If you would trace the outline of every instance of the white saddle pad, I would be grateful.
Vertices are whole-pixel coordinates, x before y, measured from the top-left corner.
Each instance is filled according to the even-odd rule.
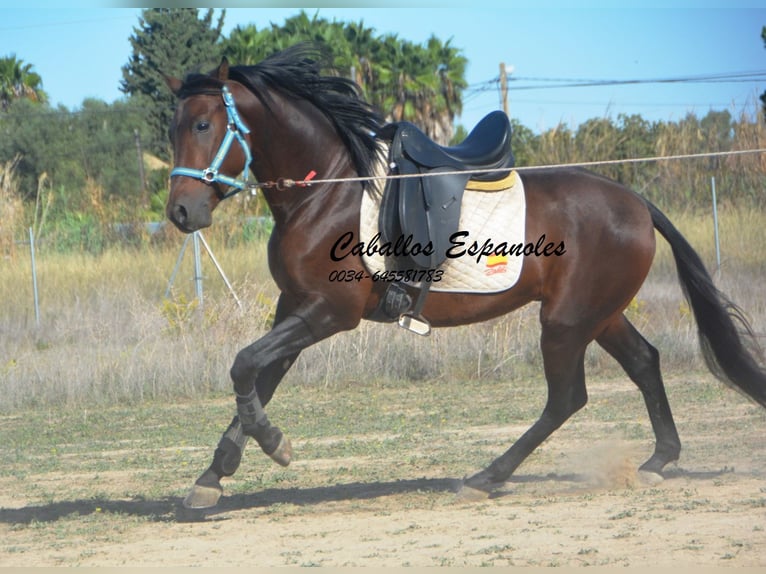
[[[461,212],[459,231],[448,250],[448,258],[440,268],[439,280],[432,283],[431,291],[475,293],[494,293],[509,289],[517,282],[520,275],[524,258],[522,251],[525,239],[525,195],[521,179],[514,170],[503,181],[495,182],[470,181],[464,194]],[[378,226],[381,193],[369,188],[364,194],[360,218],[360,240],[366,245],[379,233]],[[363,261],[370,274],[381,273],[392,268],[392,260],[377,253],[370,255],[363,253]]]

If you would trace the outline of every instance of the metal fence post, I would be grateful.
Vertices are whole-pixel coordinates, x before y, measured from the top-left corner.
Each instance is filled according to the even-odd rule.
[[[717,209],[717,202],[715,180],[715,176],[711,177],[712,199],[713,211],[714,233],[717,267],[716,272],[720,271],[721,263],[718,220]]]
[[[32,227],[29,227],[29,237],[31,261],[31,265],[33,288],[34,307],[36,327],[40,328],[40,317],[39,298],[35,254],[34,235]]]

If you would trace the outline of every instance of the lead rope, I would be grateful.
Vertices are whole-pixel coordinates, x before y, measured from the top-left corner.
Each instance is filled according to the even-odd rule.
[[[295,187],[308,187],[318,184],[387,180],[455,175],[468,173],[477,174],[497,172],[498,168],[486,169],[461,170],[416,174],[397,174],[379,175],[338,178],[314,179],[316,172],[312,170],[303,180],[295,180],[288,178],[282,178],[272,181],[248,183],[246,188],[252,191],[259,189],[276,189],[282,191]],[[540,166],[513,167],[512,170],[520,172],[526,171],[562,168],[589,167],[608,165],[642,163],[688,159],[694,159],[744,155],[748,154],[765,153],[766,148],[759,149],[712,152],[666,156],[656,156],[615,160],[600,160],[584,162],[563,163]]]

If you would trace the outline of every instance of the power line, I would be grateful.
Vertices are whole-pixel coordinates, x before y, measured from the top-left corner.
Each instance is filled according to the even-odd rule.
[[[707,74],[701,74],[677,77],[649,78],[629,80],[587,79],[589,78],[557,78],[535,77],[528,77],[516,76],[514,79],[528,81],[561,82],[600,83],[619,81],[652,82],[674,82],[697,81],[704,81],[712,79],[716,79],[739,78],[751,76],[762,76],[766,75],[766,71],[762,70],[757,70],[753,71],[726,72]]]
[[[538,99],[514,98],[513,103],[523,105],[552,106],[586,106],[606,108],[607,107],[629,107],[652,108],[656,107],[669,108],[705,108],[712,107],[714,108],[747,107],[751,104],[744,104],[740,106],[736,106],[732,101],[724,102],[660,102],[617,101],[613,100],[605,101],[587,101]],[[463,98],[464,110],[469,109],[465,104],[469,104],[477,101],[481,93],[475,93]],[[478,110],[486,108],[486,104],[481,104],[477,107],[471,107],[470,109]]]
[[[685,76],[656,78],[630,79],[597,79],[534,77],[512,76],[508,79],[508,90],[523,90],[606,86],[673,83],[738,83],[766,81],[766,70],[732,72]],[[495,91],[500,83],[500,76],[469,86],[466,91],[472,92]],[[513,85],[518,82],[537,82],[531,85]]]
[[[729,72],[673,77],[616,80],[612,79],[565,78],[545,77],[524,77],[512,76],[508,78],[508,90],[539,90],[559,88],[592,87],[662,83],[740,83],[766,81],[766,70]],[[151,108],[141,107],[118,109],[75,109],[71,110],[47,109],[35,111],[34,115],[59,115],[63,113],[72,116],[126,114],[147,112]],[[467,86],[463,91],[462,97],[464,106],[485,93],[494,92],[500,89],[500,76]],[[708,102],[701,104],[679,103],[643,103],[629,105],[682,107],[707,106],[716,105],[721,106],[730,104],[712,104]],[[546,102],[553,104],[605,105],[597,102]],[[13,111],[0,112],[0,118],[11,118],[17,114]],[[539,84],[518,86],[513,84],[517,82],[536,82]],[[93,22],[104,21],[93,19],[79,22]],[[525,100],[518,99],[514,101],[525,104]],[[0,31],[11,29],[0,27]],[[535,101],[541,104],[545,102]],[[614,105],[613,101],[608,105]]]

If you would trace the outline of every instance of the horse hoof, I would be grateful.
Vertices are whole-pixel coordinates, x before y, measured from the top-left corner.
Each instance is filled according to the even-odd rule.
[[[642,484],[652,486],[660,484],[664,481],[664,477],[658,473],[650,471],[644,470],[638,470],[638,476],[639,480]]]
[[[270,458],[282,466],[285,467],[289,465],[292,459],[292,448],[290,440],[283,435],[280,440],[280,442],[275,451],[270,454]]]
[[[206,509],[216,506],[223,492],[222,488],[218,487],[206,486],[195,484],[186,497],[183,502],[183,507],[187,509],[194,510]]]
[[[467,501],[476,501],[485,500],[491,496],[494,490],[502,486],[505,482],[496,480],[490,472],[484,470],[471,477],[464,479],[457,495],[459,499]]]
[[[463,483],[460,487],[456,494],[456,500],[463,502],[480,502],[488,499],[491,493],[490,491],[483,490],[471,487]]]

